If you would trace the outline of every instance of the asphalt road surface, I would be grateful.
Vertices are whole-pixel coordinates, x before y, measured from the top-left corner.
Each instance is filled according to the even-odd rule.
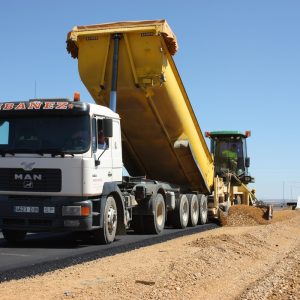
[[[0,232],[0,281],[23,278],[29,276],[40,274],[57,269],[111,255],[162,242],[185,235],[191,234],[216,228],[217,224],[207,224],[191,228],[181,229],[165,229],[163,233],[159,235],[137,235],[129,232],[127,235],[117,237],[114,243],[107,245],[94,245],[88,242],[74,239],[70,234],[62,233],[58,234],[52,233],[29,234],[24,241],[13,246],[7,243]]]

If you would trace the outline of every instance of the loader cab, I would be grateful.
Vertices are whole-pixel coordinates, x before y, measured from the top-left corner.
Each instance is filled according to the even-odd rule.
[[[213,132],[205,132],[206,137],[210,138],[210,150],[214,157],[215,174],[219,176],[223,176],[228,171],[233,173],[244,183],[254,182],[254,178],[250,177],[248,173],[248,169],[250,165],[250,159],[247,155],[247,147],[246,140],[250,135],[250,131],[246,131],[245,134],[238,131],[217,131]]]

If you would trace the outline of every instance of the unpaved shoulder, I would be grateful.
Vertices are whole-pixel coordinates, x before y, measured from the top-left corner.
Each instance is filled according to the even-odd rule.
[[[235,227],[226,227],[181,238],[106,258],[27,279],[13,281],[0,284],[0,293],[1,299],[68,299],[74,298],[79,299],[221,299],[282,299],[286,298],[274,298],[279,287],[282,291],[281,295],[294,297],[299,289],[299,280],[291,281],[297,274],[299,278],[300,220],[300,213],[294,213],[291,217],[281,222],[274,222],[268,225]]]

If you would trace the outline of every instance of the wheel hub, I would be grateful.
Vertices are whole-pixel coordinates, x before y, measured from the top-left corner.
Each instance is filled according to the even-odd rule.
[[[108,211],[107,220],[107,227],[110,234],[115,230],[117,221],[117,214],[116,210],[112,207],[110,207]]]
[[[183,213],[182,217],[184,222],[187,222],[189,215],[188,216],[188,211],[189,207],[188,206],[188,202],[186,202],[185,204],[184,202],[183,209]]]
[[[157,223],[160,225],[162,225],[164,220],[164,208],[163,204],[160,204],[157,208]]]

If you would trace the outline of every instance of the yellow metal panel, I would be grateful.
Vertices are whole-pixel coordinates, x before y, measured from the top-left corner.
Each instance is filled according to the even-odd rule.
[[[174,45],[178,46],[175,37],[166,23],[153,21],[149,23],[142,22],[137,25],[124,22],[117,26],[108,24],[100,25],[77,27],[69,35],[69,49],[74,57],[78,56],[78,63],[80,76],[96,103],[108,106],[111,76],[113,48],[112,33],[123,33],[123,37],[120,41],[117,105],[117,111],[120,115],[122,120],[123,152],[123,158],[125,166],[131,175],[144,175],[154,179],[176,183],[201,192],[208,192],[212,188],[214,175],[213,161],[206,144],[175,65],[169,51],[174,54]],[[184,148],[174,148],[175,141],[189,141]]]

